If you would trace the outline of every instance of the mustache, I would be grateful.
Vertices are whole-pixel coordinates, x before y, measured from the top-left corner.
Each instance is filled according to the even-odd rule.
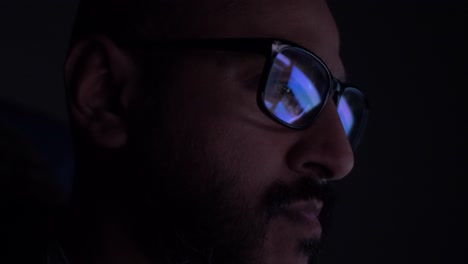
[[[315,199],[323,202],[325,211],[328,212],[327,208],[333,201],[333,192],[330,184],[326,182],[322,183],[311,177],[303,177],[292,184],[288,184],[282,181],[275,182],[268,190],[264,198],[264,204],[267,210],[267,218],[270,219],[280,213],[281,209],[301,200],[311,200]]]

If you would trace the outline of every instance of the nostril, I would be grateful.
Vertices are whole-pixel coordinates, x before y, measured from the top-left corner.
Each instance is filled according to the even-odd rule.
[[[303,164],[303,172],[311,175],[315,178],[321,183],[325,183],[329,181],[342,179],[351,171],[353,166],[352,164],[347,166],[336,164],[329,163],[329,164],[322,162],[323,163],[308,162]]]

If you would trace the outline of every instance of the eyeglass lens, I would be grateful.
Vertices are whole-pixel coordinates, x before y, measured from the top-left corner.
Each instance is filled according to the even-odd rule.
[[[337,105],[337,109],[342,123],[347,136],[354,149],[356,148],[359,140],[366,117],[365,115],[366,111],[366,104],[364,99],[364,95],[358,90],[352,87],[346,87]]]
[[[326,69],[315,57],[303,50],[292,48],[284,48],[274,58],[263,94],[263,103],[270,113],[276,118],[282,122],[297,128],[302,128],[310,124],[315,120],[322,109],[328,95],[329,95],[330,77]],[[338,103],[337,107],[339,115],[346,133],[352,145],[357,141],[360,131],[362,116],[365,109],[364,97],[361,92],[354,88],[348,87],[344,91]]]
[[[328,94],[329,84],[329,77],[326,71],[320,67],[317,67],[317,63],[311,63],[309,55],[302,50],[290,49],[285,49],[275,56],[264,92],[264,96],[263,100],[266,107],[275,117],[284,122],[293,126],[300,127],[308,125],[317,115],[320,111]]]

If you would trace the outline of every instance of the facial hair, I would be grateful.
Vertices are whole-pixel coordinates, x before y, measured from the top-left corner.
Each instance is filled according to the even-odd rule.
[[[153,253],[155,248],[163,247],[169,263],[182,263],[191,261],[187,263],[260,263],[256,257],[251,254],[253,248],[257,248],[265,233],[264,227],[266,215],[256,212],[249,202],[238,189],[238,177],[243,177],[237,169],[239,167],[234,160],[227,164],[220,164],[204,150],[203,143],[194,138],[178,139],[180,146],[184,146],[184,152],[170,150],[179,148],[168,141],[163,135],[158,135],[158,148],[152,148],[146,145],[140,159],[147,159],[143,168],[144,175],[139,185],[141,200],[145,204],[139,206],[139,218],[144,218],[146,223],[137,225],[137,233],[146,235],[138,238]],[[146,138],[146,142],[152,139]]]
[[[278,215],[279,209],[301,199],[317,199],[324,200],[330,190],[312,179],[304,177],[292,184],[281,182],[272,182],[263,195],[259,206],[255,208],[254,201],[248,201],[246,197],[240,190],[239,179],[249,176],[241,173],[242,163],[237,160],[224,161],[222,157],[214,157],[205,147],[205,143],[194,136],[174,139],[170,134],[163,132],[156,113],[151,120],[137,132],[137,136],[130,138],[131,153],[137,179],[133,181],[133,194],[134,203],[130,211],[133,216],[131,225],[134,230],[135,240],[148,256],[154,259],[163,259],[164,263],[205,264],[262,264],[262,249],[269,222]],[[308,256],[310,264],[315,263],[319,245],[318,237],[301,241],[299,246],[302,254]]]

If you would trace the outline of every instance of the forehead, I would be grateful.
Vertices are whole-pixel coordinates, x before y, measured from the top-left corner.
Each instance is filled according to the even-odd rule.
[[[173,0],[163,5],[156,17],[162,19],[157,24],[161,26],[153,31],[162,38],[223,38],[256,37],[279,38],[295,42],[311,50],[323,59],[333,73],[337,77],[345,75],[339,56],[339,35],[333,18],[324,0],[190,0]]]

